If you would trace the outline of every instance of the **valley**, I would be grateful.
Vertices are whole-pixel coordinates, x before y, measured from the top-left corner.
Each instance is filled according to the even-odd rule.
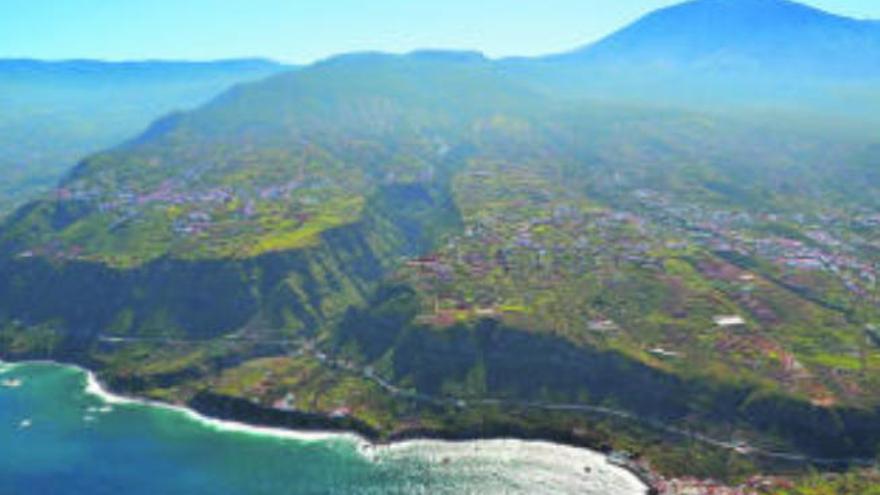
[[[427,437],[458,439],[518,437],[549,440],[601,450],[669,493],[739,486],[747,493],[794,493],[794,483],[817,484],[810,471],[867,473],[880,455],[880,149],[870,131],[846,132],[834,118],[866,128],[857,111],[839,113],[824,123],[810,118],[829,101],[780,101],[780,116],[731,100],[715,107],[662,96],[663,105],[644,104],[621,90],[615,102],[591,85],[560,89],[589,75],[599,84],[634,83],[607,65],[614,46],[637,61],[695,56],[666,47],[659,53],[638,47],[655,29],[650,22],[725,8],[738,23],[751,9],[784,17],[793,8],[815,30],[829,22],[838,34],[864,29],[858,22],[827,18],[780,0],[700,0],[657,14],[584,53],[533,60],[492,60],[473,52],[420,51],[402,55],[371,53],[345,55],[234,87],[197,108],[164,116],[135,138],[85,157],[50,191],[10,213],[0,226],[0,359],[50,359],[89,367],[113,391],[193,408],[212,417],[285,428],[351,430],[381,442]],[[685,62],[665,65],[670,83],[705,69]],[[816,62],[799,52],[801,76],[818,78]],[[861,72],[838,81],[823,73],[823,85],[874,80]],[[752,68],[774,63],[748,45],[741,52],[756,58]],[[828,475],[828,485],[849,483],[848,474]],[[747,72],[737,83],[760,94]],[[792,84],[790,74],[780,74],[772,86]]]

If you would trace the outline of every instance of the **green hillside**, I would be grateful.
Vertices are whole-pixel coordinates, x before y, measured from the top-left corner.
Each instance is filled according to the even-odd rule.
[[[259,79],[286,69],[274,63],[260,60],[233,60],[212,62],[102,62],[85,60],[50,62],[32,60],[0,59],[0,173],[4,179],[0,185],[0,216],[50,190],[84,156],[121,142],[144,130],[151,121],[171,111],[192,108],[202,104],[237,83]]]
[[[641,453],[664,473],[736,478],[762,469],[792,469],[774,456],[744,455],[743,451],[786,452],[818,458],[875,458],[879,444],[880,348],[878,297],[878,150],[865,140],[792,128],[774,121],[556,99],[532,91],[498,64],[469,53],[422,52],[404,56],[366,54],[343,57],[232,89],[199,109],[165,116],[135,140],[84,159],[49,197],[23,206],[0,229],[0,357],[52,357],[90,364],[119,390],[187,404],[213,414],[287,425],[314,413],[352,421],[344,425],[384,439],[431,433],[457,437],[519,434]]]

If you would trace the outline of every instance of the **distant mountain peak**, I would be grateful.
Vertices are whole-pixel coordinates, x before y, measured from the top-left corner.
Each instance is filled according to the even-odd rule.
[[[790,0],[692,0],[687,2],[679,4],[655,12],[647,16],[690,11],[694,12],[721,13],[728,15],[745,15],[763,17],[770,16],[776,20],[782,20],[779,15],[789,16],[789,20],[808,18],[826,18],[831,17],[839,19],[847,19],[847,18],[824,11],[814,7]]]
[[[549,60],[622,65],[637,67],[653,66],[665,69],[680,67],[699,67],[703,70],[746,71],[761,73],[787,71],[797,75],[848,74],[857,76],[880,75],[880,23],[849,18],[833,14],[789,0],[693,0],[652,12],[599,42]]]
[[[816,10],[809,6],[790,0],[692,0],[678,5],[695,4],[699,3],[706,4],[710,4],[724,6],[734,8],[765,8],[769,6],[783,6]]]

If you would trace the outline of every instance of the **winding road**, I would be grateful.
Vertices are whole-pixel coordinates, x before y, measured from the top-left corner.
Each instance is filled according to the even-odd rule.
[[[302,340],[266,339],[252,339],[244,337],[230,336],[223,340],[229,342],[252,343],[298,347],[298,355],[307,352],[324,366],[336,372],[343,371],[362,376],[378,385],[390,395],[435,405],[463,408],[472,408],[482,406],[499,406],[515,408],[592,414],[632,421],[672,435],[678,436],[718,448],[729,450],[745,456],[766,458],[798,463],[831,466],[851,465],[865,467],[877,466],[876,459],[860,458],[824,458],[789,452],[776,451],[748,445],[741,441],[717,439],[701,433],[664,423],[652,418],[636,415],[626,411],[607,407],[586,404],[556,403],[537,401],[522,401],[486,397],[480,398],[446,397],[433,396],[403,389],[378,375],[370,366],[358,367],[353,364],[343,365],[342,361],[317,348],[314,342]],[[174,345],[189,345],[206,344],[204,340],[191,340],[156,338],[114,337],[101,335],[99,341],[107,343],[152,343]]]

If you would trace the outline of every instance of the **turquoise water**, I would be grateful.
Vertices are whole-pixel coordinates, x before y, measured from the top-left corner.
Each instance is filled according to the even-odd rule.
[[[535,442],[491,441],[460,443],[434,442],[411,442],[388,447],[371,447],[355,437],[344,435],[272,435],[201,419],[180,411],[136,403],[113,403],[87,390],[87,374],[74,368],[45,364],[0,365],[0,380],[21,379],[21,387],[0,387],[0,495],[38,494],[55,495],[84,494],[165,495],[314,494],[425,494],[564,493],[624,495],[645,493],[643,488],[630,474],[606,463],[603,457],[588,451]]]

